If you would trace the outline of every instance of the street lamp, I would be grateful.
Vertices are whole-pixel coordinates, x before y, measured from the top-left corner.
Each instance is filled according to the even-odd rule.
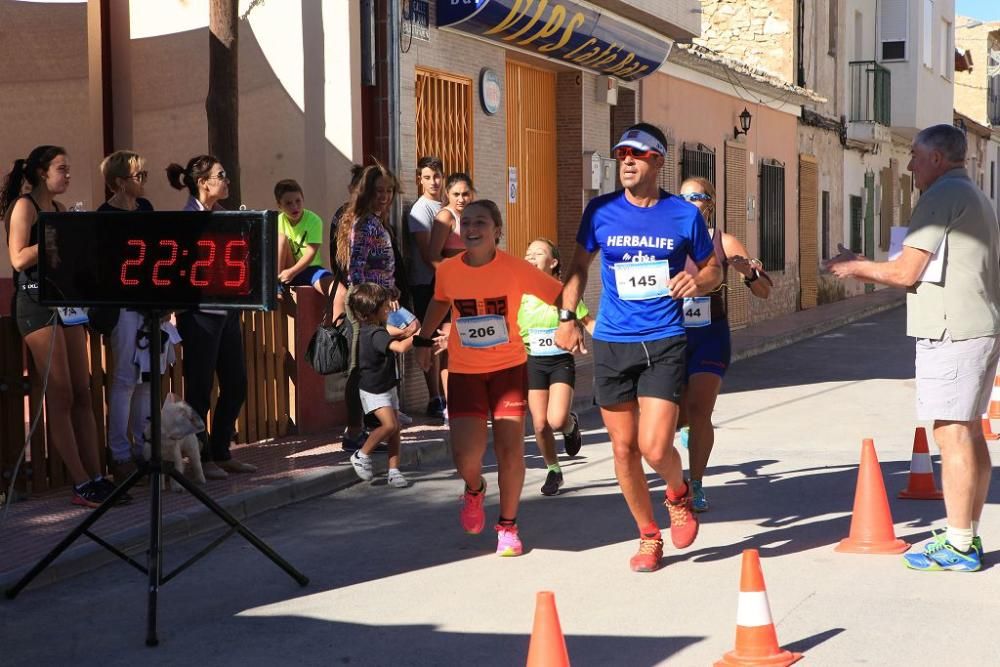
[[[745,106],[744,111],[739,114],[740,129],[734,126],[734,139],[738,138],[740,134],[748,134],[751,125],[752,115]]]

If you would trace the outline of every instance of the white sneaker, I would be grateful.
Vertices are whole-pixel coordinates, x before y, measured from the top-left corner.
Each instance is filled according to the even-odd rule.
[[[388,486],[396,488],[403,488],[408,487],[410,483],[402,473],[397,469],[391,469],[388,471],[387,482]]]
[[[371,458],[359,450],[350,456],[350,461],[356,473],[362,481],[369,481],[373,479],[373,464]]]
[[[413,419],[401,411],[397,411],[397,418],[401,426],[407,426],[413,424]]]

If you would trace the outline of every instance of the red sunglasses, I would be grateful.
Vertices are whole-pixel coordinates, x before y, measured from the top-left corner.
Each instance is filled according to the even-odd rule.
[[[658,154],[656,151],[639,149],[628,146],[622,146],[615,149],[615,157],[620,160],[623,160],[629,156],[631,156],[637,159],[645,159]]]

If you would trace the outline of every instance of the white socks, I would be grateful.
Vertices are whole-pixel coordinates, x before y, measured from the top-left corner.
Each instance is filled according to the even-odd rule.
[[[971,548],[974,531],[972,527],[964,529],[956,528],[948,525],[946,532],[947,539],[950,544],[960,551],[967,552]]]

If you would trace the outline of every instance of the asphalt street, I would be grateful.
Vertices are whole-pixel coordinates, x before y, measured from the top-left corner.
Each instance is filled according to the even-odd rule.
[[[553,590],[573,665],[707,665],[733,648],[741,552],[759,548],[779,641],[816,665],[1000,664],[1000,640],[993,626],[1000,615],[1000,550],[1000,485],[994,488],[982,524],[988,567],[978,574],[918,573],[904,569],[900,556],[836,554],[833,548],[848,532],[862,438],[875,438],[898,536],[917,544],[943,525],[943,502],[896,500],[895,493],[906,485],[913,433],[913,342],[904,336],[904,310],[899,308],[733,366],[716,410],[717,444],[705,485],[711,505],[694,546],[680,552],[668,546],[663,570],[648,575],[629,572],[628,560],[637,547],[635,529],[615,482],[609,446],[596,410],[584,415],[585,444],[580,456],[563,461],[567,487],[554,499],[538,494],[545,468],[530,439],[527,447],[529,468],[519,520],[527,553],[519,558],[496,558],[494,532],[467,537],[457,524],[461,483],[447,466],[408,472],[415,485],[404,491],[367,483],[253,518],[248,525],[313,580],[303,589],[237,536],[160,590],[160,647],[144,647],[146,598],[144,576],[121,563],[51,585],[27,590],[15,601],[0,601],[0,665],[524,665],[537,590]],[[182,561],[211,538],[204,537],[168,548],[167,567]],[[488,523],[497,520],[496,466],[489,464]],[[660,500],[663,484],[655,482],[653,494]]]

